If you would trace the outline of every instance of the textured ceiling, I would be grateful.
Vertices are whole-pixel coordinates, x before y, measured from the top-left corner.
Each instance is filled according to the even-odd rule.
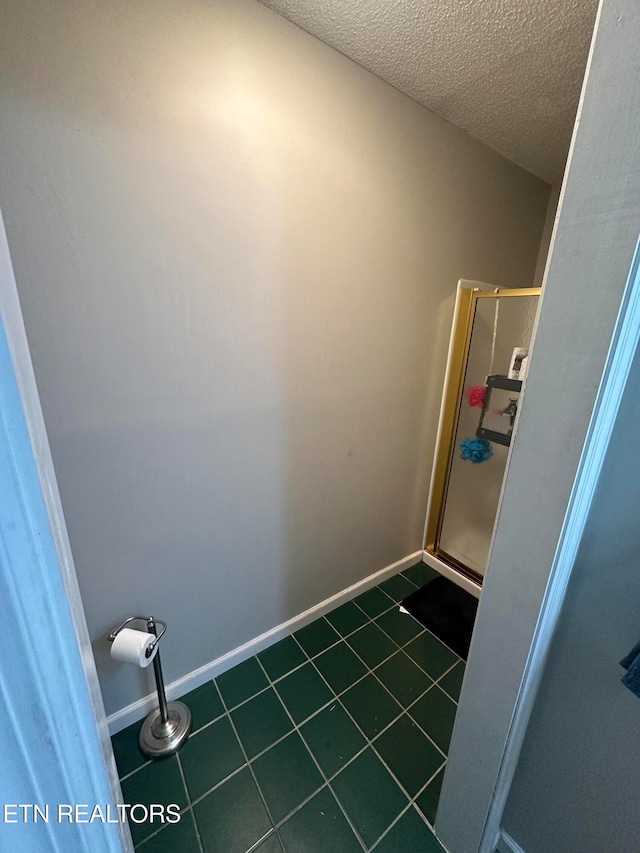
[[[597,0],[260,0],[269,7],[513,161],[553,184],[562,177],[597,7]]]

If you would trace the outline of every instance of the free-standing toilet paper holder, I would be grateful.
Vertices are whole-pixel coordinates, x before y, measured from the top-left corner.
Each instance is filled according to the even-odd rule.
[[[139,737],[139,745],[142,752],[150,758],[154,759],[168,756],[176,752],[188,737],[191,729],[191,712],[184,703],[176,701],[167,702],[159,652],[159,648],[153,658],[154,671],[159,704],[159,708],[151,712],[146,718],[142,726]],[[144,621],[151,637],[145,653],[147,658],[153,654],[156,646],[166,631],[168,625],[162,620],[151,617],[133,616],[126,619],[108,635],[108,639],[112,643],[120,631],[133,621]],[[160,633],[156,632],[158,624],[162,626]]]

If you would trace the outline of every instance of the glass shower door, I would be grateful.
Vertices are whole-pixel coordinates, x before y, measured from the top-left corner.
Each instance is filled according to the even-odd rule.
[[[443,436],[437,454],[446,456],[439,506],[430,506],[430,517],[437,511],[437,521],[432,542],[426,546],[438,557],[478,581],[484,576],[507,460],[510,430],[517,408],[520,384],[527,362],[522,363],[530,346],[540,289],[522,290],[475,290],[471,296],[462,343],[463,350],[454,400],[445,398],[452,390],[447,388],[443,405],[456,412],[448,436]],[[433,494],[432,505],[438,496]]]

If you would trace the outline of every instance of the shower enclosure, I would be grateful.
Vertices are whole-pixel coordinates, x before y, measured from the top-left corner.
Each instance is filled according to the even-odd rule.
[[[528,355],[541,288],[501,289],[462,281],[458,288],[427,519],[425,551],[437,561],[479,584],[484,576],[518,403],[528,364]]]

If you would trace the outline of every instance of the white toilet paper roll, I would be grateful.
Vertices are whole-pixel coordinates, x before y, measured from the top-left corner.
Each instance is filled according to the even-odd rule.
[[[141,667],[148,667],[158,650],[158,644],[155,645],[153,652],[148,658],[145,651],[154,638],[151,633],[128,628],[123,628],[116,636],[111,646],[111,657],[116,660],[133,663]]]

